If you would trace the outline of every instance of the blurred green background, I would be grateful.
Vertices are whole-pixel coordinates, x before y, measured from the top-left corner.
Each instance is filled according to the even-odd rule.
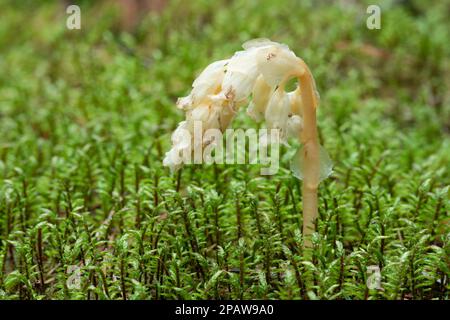
[[[330,299],[447,299],[449,295],[449,271],[450,93],[449,1],[381,1],[381,30],[368,30],[366,7],[374,1],[131,1],[0,1],[0,299],[209,299],[213,298]],[[292,177],[288,169],[290,150],[284,150],[283,169],[274,177],[260,177],[255,166],[188,166],[175,176],[162,166],[163,155],[170,148],[170,134],[184,115],[175,107],[176,98],[188,94],[192,81],[209,62],[230,57],[246,40],[263,37],[286,44],[308,64],[315,77],[321,100],[318,116],[320,138],[335,163],[334,173],[320,187],[320,214],[312,263],[303,257],[301,249],[301,182]],[[79,4],[81,11],[81,30],[66,29],[67,4]],[[368,288],[370,266],[379,267],[382,289]],[[233,126],[259,126],[241,112]]]

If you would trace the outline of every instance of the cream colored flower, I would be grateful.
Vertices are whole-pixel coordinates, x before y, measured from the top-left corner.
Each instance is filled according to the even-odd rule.
[[[299,132],[302,130],[303,126],[303,122],[302,118],[298,115],[290,115],[288,120],[287,123],[287,136],[293,138],[298,138]]]
[[[284,92],[284,83],[293,76],[303,73],[301,61],[287,46],[265,39],[254,39],[243,44],[244,50],[236,52],[230,59],[222,60],[209,64],[193,83],[191,92],[188,96],[180,98],[177,103],[178,107],[186,112],[186,120],[177,128],[172,136],[172,149],[165,154],[164,165],[176,169],[180,166],[179,162],[182,152],[192,152],[198,143],[191,139],[190,143],[180,138],[180,133],[193,133],[195,121],[202,121],[202,131],[215,128],[223,131],[229,126],[239,108],[248,103],[250,95],[251,99],[247,112],[253,119],[258,120],[264,119],[268,128],[280,130],[280,137],[284,142],[288,136],[298,136],[302,126],[302,107],[299,89],[289,93]]]
[[[291,108],[292,113],[301,117],[302,117],[303,113],[302,109],[303,109],[301,96],[300,87],[297,87],[295,90],[287,93],[290,102]]]
[[[299,63],[299,58],[291,51],[287,47],[279,45],[272,45],[274,46],[260,48],[261,54],[257,55],[257,62],[258,68],[267,83],[272,86],[275,86],[286,80],[296,74],[304,73]]]
[[[191,154],[191,136],[189,135],[188,122],[186,121],[181,121],[171,137],[172,145],[173,145],[172,149],[167,152],[163,161],[163,166],[169,166],[173,170],[179,169],[183,162],[183,154]]]
[[[287,136],[287,128],[289,116],[291,111],[289,98],[285,92],[279,88],[272,94],[265,111],[265,118],[266,124],[269,129],[278,129],[280,132],[280,137],[283,142]]]
[[[193,88],[189,96],[180,98],[177,103],[177,106],[181,109],[187,109],[199,104],[208,100],[209,96],[217,93],[221,88],[221,86],[225,72],[225,67],[230,60],[221,60],[213,63],[207,66],[202,73],[197,77],[193,83],[192,88]]]
[[[315,227],[314,223],[318,215],[317,191],[320,181],[328,176],[332,169],[331,162],[324,148],[319,145],[315,113],[319,100],[313,77],[306,64],[286,46],[266,39],[254,39],[243,44],[244,50],[235,53],[230,59],[218,61],[208,65],[193,83],[191,93],[187,96],[179,99],[176,105],[186,113],[186,120],[180,123],[172,136],[172,148],[166,153],[163,164],[174,170],[178,169],[182,164],[188,162],[192,153],[196,164],[199,153],[197,148],[210,147],[219,142],[212,136],[208,136],[209,132],[223,131],[228,127],[241,106],[245,105],[252,95],[247,112],[252,118],[259,120],[264,117],[267,128],[279,130],[262,131],[259,137],[259,144],[275,146],[279,141],[286,143],[288,136],[297,137],[302,144],[291,161],[291,169],[295,177],[305,180],[302,185],[303,231],[305,248],[312,247],[311,235]],[[297,87],[293,92],[285,92],[286,81],[295,76],[303,88]],[[201,131],[199,140],[196,136],[197,131]],[[198,123],[203,125],[198,129]]]
[[[253,87],[252,95],[252,99],[247,110],[248,115],[252,117],[255,120],[260,121],[263,117],[268,104],[269,100],[274,88],[268,85],[264,79],[263,75],[259,75]]]

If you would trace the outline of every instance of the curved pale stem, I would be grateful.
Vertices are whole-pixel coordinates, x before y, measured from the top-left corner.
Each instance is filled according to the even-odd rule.
[[[303,184],[302,188],[303,200],[303,226],[304,246],[307,248],[312,246],[311,240],[311,236],[315,229],[315,221],[318,215],[318,190],[320,170],[319,155],[319,146],[316,121],[316,110],[318,102],[315,92],[314,82],[311,72],[305,63],[301,61],[304,72],[297,77],[301,88],[301,96],[303,108],[303,129],[299,137],[302,144],[304,144],[302,157],[304,157]]]

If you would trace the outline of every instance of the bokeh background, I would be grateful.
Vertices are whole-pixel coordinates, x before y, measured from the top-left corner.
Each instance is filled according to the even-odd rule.
[[[449,210],[450,154],[449,33],[450,1],[275,1],[138,0],[98,1],[0,1],[0,299],[257,299],[447,299],[449,295]],[[210,62],[231,56],[246,40],[263,37],[286,44],[311,67],[321,96],[318,120],[321,141],[335,163],[334,174],[320,186],[320,212],[312,262],[303,256],[301,241],[301,183],[290,174],[288,162],[293,150],[283,150],[282,168],[276,176],[260,177],[255,166],[188,166],[173,176],[162,164],[163,155],[170,148],[170,134],[184,115],[175,107],[176,98],[187,94],[195,77]],[[81,30],[66,29],[66,7],[71,3],[81,6]],[[366,26],[368,4],[378,4],[381,9],[381,30],[369,30]],[[241,112],[233,126],[259,127]],[[371,286],[373,270],[379,270],[379,285]]]

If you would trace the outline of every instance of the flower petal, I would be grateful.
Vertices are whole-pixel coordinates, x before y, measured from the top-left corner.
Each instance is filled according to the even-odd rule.
[[[319,145],[319,159],[320,163],[319,172],[319,183],[325,179],[330,176],[333,170],[333,164],[325,148],[321,145]],[[304,168],[303,145],[301,145],[297,152],[294,156],[291,161],[290,167],[293,174],[298,179],[302,180],[304,176]]]
[[[266,38],[257,38],[245,42],[242,46],[245,50],[247,50],[253,48],[257,48],[271,46],[277,45],[279,46],[280,44],[276,42],[274,42]],[[285,46],[287,49],[287,46],[283,45],[281,46]]]
[[[300,116],[296,115],[292,115],[288,120],[287,123],[287,133],[288,137],[297,138],[298,138],[301,131],[303,127],[303,120]]]
[[[223,79],[222,88],[228,98],[237,101],[245,99],[249,96],[253,88],[254,83],[259,73],[257,66],[256,54],[256,50],[249,51],[239,51],[231,58],[229,63],[226,68],[227,71]]]
[[[268,128],[273,129],[279,129],[281,138],[285,139],[287,132],[287,122],[289,117],[290,111],[290,106],[289,99],[286,93],[282,89],[277,89],[272,95],[268,103],[267,108],[265,112],[265,117],[266,123]]]
[[[263,52],[265,53],[257,55],[257,61],[258,68],[267,83],[272,86],[279,85],[284,80],[296,74],[299,74],[303,72],[302,68],[299,63],[299,58],[297,58],[293,52],[281,46],[273,46]]]
[[[198,104],[202,102],[209,95],[217,93],[220,89],[225,73],[226,64],[227,64],[229,60],[221,60],[213,63],[207,66],[203,71],[195,80],[192,86],[193,88],[190,95],[192,100],[192,104]]]
[[[257,121],[261,120],[265,112],[270,96],[273,91],[273,87],[269,86],[265,81],[263,76],[259,74],[259,76],[256,80],[252,93],[252,100],[247,110],[247,114]]]

